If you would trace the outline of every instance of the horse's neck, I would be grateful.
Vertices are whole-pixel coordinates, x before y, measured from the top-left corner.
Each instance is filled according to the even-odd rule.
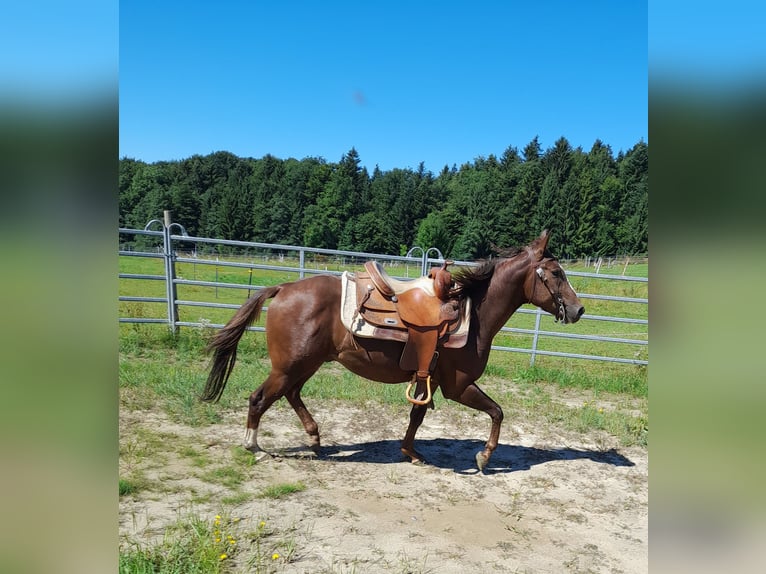
[[[480,340],[489,348],[494,337],[507,322],[511,316],[526,300],[524,292],[524,283],[527,275],[528,255],[521,254],[516,257],[509,259],[498,264],[488,286],[486,295],[479,311]]]

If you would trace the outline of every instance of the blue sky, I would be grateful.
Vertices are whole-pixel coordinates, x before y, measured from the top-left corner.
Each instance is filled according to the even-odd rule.
[[[321,157],[334,163],[354,146],[367,169],[416,168],[421,161],[433,172],[492,154],[500,156],[509,145],[522,149],[536,135],[545,149],[561,136],[588,151],[598,137],[617,153],[647,138],[647,5],[640,1],[573,2],[564,0],[547,2],[253,2],[124,2],[120,3],[120,155],[148,161],[173,160],[225,149],[241,157]]]
[[[63,2],[52,0],[30,0],[23,2],[4,2],[0,22],[0,97],[19,97],[40,104],[58,104],[62,98],[70,101],[97,96],[115,89],[118,71],[118,6],[115,2],[100,0],[70,0]]]
[[[761,0],[731,0],[725,3],[695,0],[651,0],[649,15],[649,63],[653,81],[656,76],[664,81],[690,88],[689,83],[736,90],[755,82],[763,83],[766,73],[766,35],[763,30],[766,19],[766,6]]]

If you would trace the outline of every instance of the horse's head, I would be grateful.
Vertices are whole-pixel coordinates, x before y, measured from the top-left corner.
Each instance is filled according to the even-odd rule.
[[[546,229],[540,237],[533,241],[527,248],[530,260],[530,265],[525,285],[529,301],[555,317],[556,321],[560,321],[565,324],[577,322],[584,312],[584,308],[568,280],[564,271],[557,260],[547,249],[549,233]]]

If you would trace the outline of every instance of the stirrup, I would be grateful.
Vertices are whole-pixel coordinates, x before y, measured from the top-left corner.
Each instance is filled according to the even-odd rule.
[[[429,404],[432,398],[431,383],[431,377],[432,376],[428,375],[426,380],[427,388],[427,397],[423,400],[418,400],[410,396],[410,390],[416,380],[417,376],[416,374],[408,385],[405,392],[406,397],[409,402],[415,405],[421,406]]]

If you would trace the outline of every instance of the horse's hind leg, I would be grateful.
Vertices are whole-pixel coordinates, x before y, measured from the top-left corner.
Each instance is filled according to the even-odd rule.
[[[320,439],[318,426],[316,422],[301,399],[300,394],[303,385],[298,385],[290,390],[286,395],[286,397],[300,419],[305,429],[311,440],[310,447],[317,454],[320,448]]]
[[[249,398],[249,404],[245,438],[243,446],[254,454],[259,461],[269,455],[259,447],[257,443],[257,437],[259,424],[262,416],[275,401],[284,396],[289,385],[289,380],[287,376],[281,373],[276,373],[273,369],[262,385],[251,394]]]

